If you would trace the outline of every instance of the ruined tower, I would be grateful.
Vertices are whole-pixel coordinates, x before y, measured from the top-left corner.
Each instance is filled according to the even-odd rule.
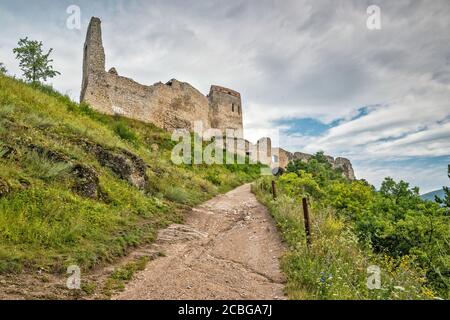
[[[105,54],[102,42],[101,23],[100,19],[93,17],[90,22],[88,29],[84,46],[83,59],[83,73],[81,93],[80,101],[84,101],[88,88],[94,85],[98,79],[105,71]]]
[[[241,97],[240,93],[230,89],[219,86],[212,85],[208,97],[211,110],[211,126],[222,130],[231,129],[238,130],[242,130],[243,126],[242,105]]]

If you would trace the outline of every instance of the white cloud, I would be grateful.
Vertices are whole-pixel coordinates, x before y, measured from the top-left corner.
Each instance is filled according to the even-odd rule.
[[[441,160],[439,163],[427,164],[423,162],[418,163],[413,161],[409,163],[402,162],[401,164],[392,163],[369,162],[365,161],[354,163],[355,171],[357,177],[363,177],[378,188],[385,177],[392,177],[395,181],[404,180],[409,182],[411,187],[418,186],[420,187],[420,193],[422,194],[439,189],[443,186],[450,185],[447,176],[447,162]]]

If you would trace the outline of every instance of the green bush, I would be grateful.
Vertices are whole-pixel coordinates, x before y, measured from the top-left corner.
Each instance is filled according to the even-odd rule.
[[[124,123],[119,121],[119,122],[115,124],[114,128],[114,132],[122,139],[130,142],[136,144],[138,140],[136,134]]]
[[[375,254],[367,244],[360,241],[353,229],[344,218],[338,216],[336,210],[332,208],[324,208],[314,201],[310,211],[312,227],[312,246],[307,246],[300,197],[296,197],[285,191],[283,183],[279,181],[277,185],[280,195],[274,201],[267,189],[270,179],[260,179],[252,189],[260,201],[267,205],[275,220],[279,230],[288,247],[287,253],[283,256],[281,266],[287,278],[287,284],[285,290],[290,299],[322,299],[331,300],[340,299],[430,299],[435,297],[435,293],[424,284],[426,278],[425,271],[419,268],[411,257],[405,256],[397,264],[395,259],[382,254]],[[367,268],[371,265],[378,265],[382,270],[382,288],[378,290],[368,290],[367,285]]]
[[[340,223],[344,223],[346,227],[356,238],[360,248],[371,247],[365,254],[373,255],[375,261],[379,261],[383,255],[390,259],[391,273],[398,275],[411,273],[411,279],[417,279],[406,286],[410,289],[404,291],[400,290],[392,291],[392,295],[375,295],[379,298],[426,298],[434,295],[449,299],[450,284],[450,218],[438,204],[420,199],[418,188],[410,188],[409,184],[403,181],[397,182],[390,178],[386,178],[379,191],[365,181],[349,181],[342,176],[342,172],[334,170],[322,153],[318,153],[309,162],[295,161],[289,164],[286,174],[277,179],[277,187],[281,200],[287,202],[286,197],[292,198],[298,208],[302,197],[308,197],[316,212],[327,213]],[[285,216],[279,218],[274,214],[286,239],[290,239],[297,227],[302,225],[294,223]],[[322,259],[320,254],[313,256],[313,261],[302,261],[308,256],[301,252],[301,256],[295,258],[296,264],[305,263],[297,268],[304,268],[309,264],[317,263],[316,259]],[[270,182],[263,179],[258,182],[257,192],[270,194]],[[340,252],[338,247],[341,240],[337,238],[327,244],[336,252]],[[296,272],[294,265],[290,263],[289,272]],[[404,284],[408,280],[393,278]],[[327,241],[318,237],[316,242]],[[321,228],[316,235],[324,233]],[[310,289],[312,284],[303,284]],[[406,285],[398,284],[402,289]],[[410,260],[409,264],[401,263]],[[407,266],[408,271],[401,269]],[[312,296],[318,297],[318,292]],[[279,210],[274,208],[272,212]],[[367,292],[364,296],[369,297]],[[323,267],[322,263],[317,264]],[[400,272],[395,268],[400,268]]]

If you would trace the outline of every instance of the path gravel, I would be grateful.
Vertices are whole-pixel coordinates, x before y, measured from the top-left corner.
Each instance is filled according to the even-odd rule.
[[[132,282],[128,283],[124,291],[113,298],[146,300],[167,299],[183,300],[188,299],[285,299],[283,292],[284,278],[279,267],[279,259],[284,249],[272,219],[264,206],[260,204],[250,190],[250,185],[246,184],[224,195],[218,196],[193,209],[183,225],[172,225],[160,232],[153,248],[165,254],[148,263],[146,269],[138,273]]]

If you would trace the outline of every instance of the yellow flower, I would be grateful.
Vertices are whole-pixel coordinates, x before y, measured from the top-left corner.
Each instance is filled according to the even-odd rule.
[[[436,297],[434,292],[430,289],[426,287],[422,287],[422,295],[428,298],[434,298]]]

